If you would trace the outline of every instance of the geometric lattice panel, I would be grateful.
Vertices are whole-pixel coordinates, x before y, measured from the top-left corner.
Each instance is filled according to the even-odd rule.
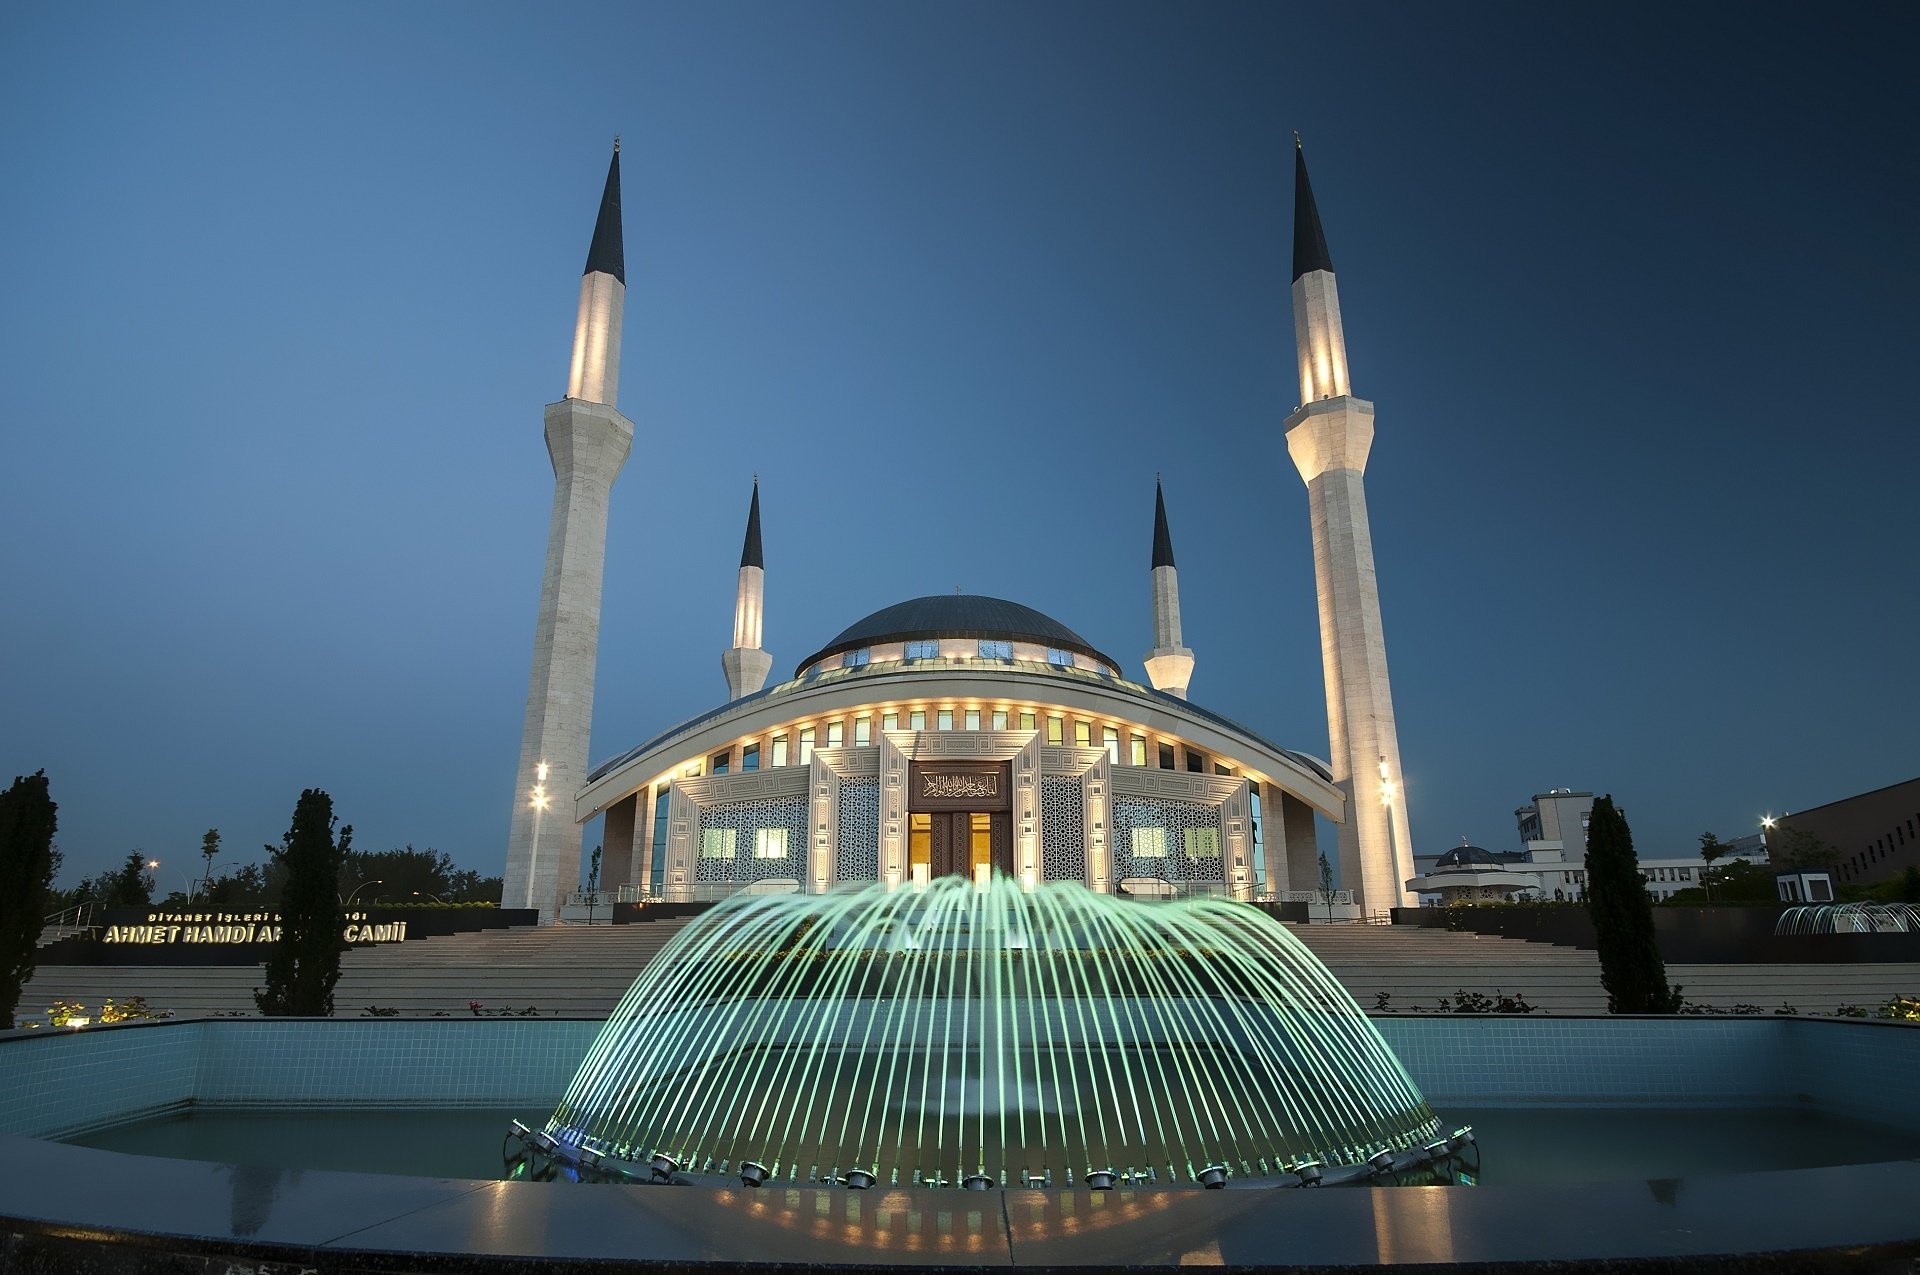
[[[1117,795],[1113,801],[1114,825],[1112,843],[1116,881],[1131,877],[1154,878],[1172,882],[1224,882],[1222,859],[1224,842],[1220,808],[1212,804]]]
[[[784,877],[803,881],[807,840],[807,812],[805,796],[795,795],[712,805],[700,811],[699,831],[693,848],[697,882],[746,883]],[[763,858],[755,856],[761,829],[785,830],[784,856]],[[732,858],[711,857],[709,849],[731,849]],[[709,837],[709,833],[731,831],[732,836]]]
[[[878,879],[878,842],[880,807],[880,782],[877,777],[841,778],[839,786],[838,835],[835,879],[845,881],[873,881]]]
[[[1087,880],[1085,828],[1082,782],[1080,778],[1067,776],[1043,776],[1041,781],[1042,861],[1041,877],[1046,880]]]

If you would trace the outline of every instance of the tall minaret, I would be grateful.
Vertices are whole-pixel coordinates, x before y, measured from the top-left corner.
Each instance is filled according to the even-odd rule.
[[[1374,435],[1374,404],[1351,395],[1336,280],[1297,135],[1292,294],[1303,404],[1285,420],[1288,451],[1308,487],[1333,779],[1347,796],[1348,817],[1339,830],[1341,877],[1367,912],[1416,903],[1403,884],[1415,874],[1387,665],[1363,475]]]
[[[1186,699],[1195,659],[1193,652],[1182,645],[1182,631],[1177,576],[1160,479],[1156,476],[1156,504],[1151,573],[1154,634],[1154,647],[1143,661],[1148,679],[1153,688]]]
[[[762,549],[758,487],[756,474],[739,569],[734,626],[733,647],[722,654],[722,667],[728,683],[730,698],[735,700],[758,691],[764,686],[772,664],[772,655],[762,648],[764,605],[764,561]]]
[[[566,399],[545,408],[545,437],[556,481],[504,880],[503,906],[539,908],[542,923],[554,920],[565,894],[578,887],[582,829],[573,816],[572,802],[587,773],[610,489],[630,451],[635,426],[615,409],[625,288],[618,144],[616,140],[582,280]]]

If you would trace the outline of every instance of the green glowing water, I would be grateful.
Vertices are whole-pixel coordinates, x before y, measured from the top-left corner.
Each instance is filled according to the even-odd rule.
[[[737,897],[707,912],[641,973],[595,1041],[546,1131],[618,1158],[642,1162],[662,1150],[691,1171],[725,1173],[756,1160],[782,1180],[815,1180],[865,1168],[883,1183],[956,1182],[978,1172],[1001,1184],[1048,1178],[1058,1186],[1109,1167],[1181,1183],[1212,1163],[1244,1177],[1273,1173],[1299,1159],[1347,1162],[1426,1141],[1438,1128],[1426,1102],[1351,997],[1307,949],[1258,909],[1215,899],[1149,905],[1097,894],[1071,882],[1046,883],[1029,892],[1000,876],[984,891],[965,878],[939,878],[923,889],[870,888],[821,896]]]

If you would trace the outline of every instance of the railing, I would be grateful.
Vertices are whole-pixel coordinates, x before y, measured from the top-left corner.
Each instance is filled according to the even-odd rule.
[[[1305,903],[1324,906],[1329,904],[1338,905],[1350,905],[1355,902],[1353,892],[1349,890],[1322,891],[1316,890],[1287,890],[1277,892],[1275,901],[1287,903]]]
[[[96,904],[92,901],[86,901],[43,919],[42,929],[85,929],[91,927],[93,914]]]

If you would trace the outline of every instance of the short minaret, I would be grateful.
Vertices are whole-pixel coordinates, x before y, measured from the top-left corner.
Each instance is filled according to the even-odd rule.
[[[504,878],[503,907],[537,907],[543,924],[555,920],[565,895],[578,887],[582,828],[574,819],[573,800],[587,773],[610,489],[630,451],[635,426],[615,409],[625,288],[618,145],[616,141],[582,281],[567,397],[545,408],[545,439],[556,481]]]
[[[1156,476],[1156,508],[1151,570],[1154,635],[1154,647],[1145,658],[1144,665],[1149,682],[1155,689],[1186,699],[1195,659],[1193,652],[1182,645],[1182,632],[1177,575],[1161,484]]]
[[[722,664],[731,699],[735,700],[758,691],[764,686],[772,664],[772,655],[762,648],[764,605],[764,562],[761,538],[760,507],[756,475],[754,483],[738,577],[733,647],[722,654]]]
[[[1302,403],[1285,421],[1288,451],[1308,488],[1333,779],[1348,797],[1348,818],[1339,827],[1341,878],[1367,913],[1416,903],[1403,884],[1414,875],[1409,824],[1390,687],[1363,476],[1374,435],[1374,405],[1350,395],[1346,349],[1334,272],[1297,135],[1292,292]]]

